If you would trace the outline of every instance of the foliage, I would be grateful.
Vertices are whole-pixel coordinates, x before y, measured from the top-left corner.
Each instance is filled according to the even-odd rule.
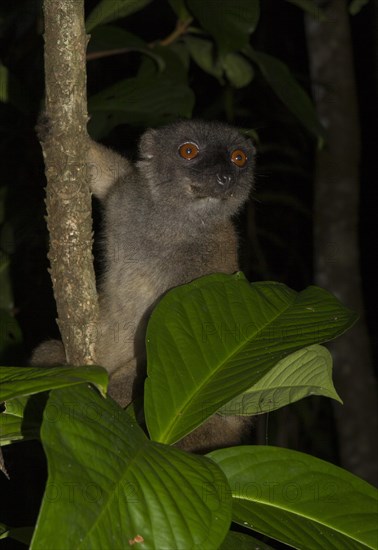
[[[148,58],[142,60],[136,78],[122,80],[89,99],[89,107],[92,114],[90,129],[94,137],[99,137],[118,124],[125,122],[138,125],[161,124],[181,116],[190,118],[194,105],[194,97],[188,81],[189,59],[195,62],[202,70],[218,79],[222,83],[227,83],[238,89],[246,86],[253,80],[255,69],[259,70],[277,95],[309,131],[319,138],[323,138],[323,130],[317,119],[313,106],[306,93],[293,78],[288,68],[281,61],[262,53],[251,54],[249,42],[258,25],[260,12],[260,0],[222,0],[222,10],[216,2],[204,2],[200,0],[177,0],[170,3],[179,18],[176,30],[163,41],[147,43],[139,37],[107,24],[149,4],[146,0],[129,2],[123,1],[114,6],[113,0],[102,0],[87,18],[87,29],[92,33],[89,48],[90,59],[99,55],[135,51]]]
[[[165,443],[174,443],[203,422],[203,415],[208,416],[258,382],[280,361],[281,372],[276,375],[277,388],[282,388],[286,376],[285,367],[281,360],[303,346],[328,340],[343,331],[351,313],[341,307],[337,300],[324,290],[312,286],[298,294],[282,284],[265,282],[249,284],[241,273],[233,276],[218,274],[202,278],[168,295],[151,316],[147,333],[147,357],[149,373],[145,388],[146,396],[145,412],[148,429],[153,438]],[[176,365],[181,365],[180,370],[185,378],[185,385],[173,376]],[[249,413],[233,403],[228,407],[240,414]],[[265,398],[261,394],[255,397],[258,402]],[[286,404],[281,393],[281,406]],[[331,387],[331,396],[337,397]],[[275,402],[275,391],[271,398]],[[160,338],[152,337],[158,333]]]
[[[315,549],[320,548],[342,548],[348,549],[376,548],[376,531],[370,529],[376,524],[377,515],[375,511],[377,498],[376,489],[347,472],[328,463],[305,454],[281,448],[264,446],[252,447],[232,448],[215,451],[207,455],[217,463],[225,474],[232,490],[233,502],[233,521],[281,541],[295,548]]]
[[[1,399],[5,400],[5,411],[1,414],[2,445],[25,438],[40,438],[47,457],[49,473],[43,501],[30,548],[62,547],[62,539],[70,548],[121,547],[128,541],[144,548],[219,548],[226,537],[229,549],[239,544],[239,537],[230,529],[231,521],[295,547],[316,548],[325,543],[345,548],[374,548],[375,515],[372,511],[377,498],[375,490],[363,481],[332,465],[304,454],[274,447],[241,446],[212,452],[206,457],[187,453],[169,445],[189,433],[225,404],[247,389],[261,403],[268,397],[278,407],[290,403],[291,395],[283,390],[292,387],[286,368],[294,364],[301,391],[294,399],[316,392],[337,399],[322,348],[316,345],[298,352],[294,350],[333,338],[353,324],[355,316],[326,291],[313,287],[297,293],[278,283],[248,283],[240,273],[232,276],[218,274],[205,277],[170,291],[156,307],[149,323],[147,336],[148,364],[144,409],[149,439],[138,422],[133,407],[124,410],[86,382],[95,382],[103,392],[106,374],[102,369],[60,367],[47,369],[3,367]],[[310,378],[301,372],[310,351],[316,366]],[[275,383],[269,383],[266,378],[271,372]],[[13,534],[4,527],[4,536]]]

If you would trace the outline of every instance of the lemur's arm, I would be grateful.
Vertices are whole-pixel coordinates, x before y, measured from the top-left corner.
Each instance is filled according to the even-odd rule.
[[[133,172],[133,167],[129,161],[124,157],[108,148],[88,138],[89,139],[88,158],[87,158],[90,180],[90,187],[93,194],[101,200],[105,198],[108,192],[112,186],[120,177],[124,177]]]
[[[87,170],[90,180],[90,187],[93,194],[101,200],[104,199],[111,187],[119,178],[124,176],[133,171],[132,165],[126,158],[106,147],[92,140],[87,133],[87,141],[88,151],[86,160]],[[45,142],[52,131],[52,123],[45,113],[41,113],[36,128],[36,132],[41,143]]]

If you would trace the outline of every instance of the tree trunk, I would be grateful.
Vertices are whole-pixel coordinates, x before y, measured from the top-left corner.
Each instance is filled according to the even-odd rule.
[[[307,16],[306,23],[308,47],[315,100],[319,117],[327,132],[326,146],[317,153],[314,208],[315,270],[317,284],[331,291],[345,304],[359,313],[360,319],[354,327],[332,345],[332,351],[335,365],[334,376],[336,388],[344,402],[343,406],[335,403],[334,408],[339,440],[340,455],[342,466],[372,483],[377,484],[378,449],[377,444],[378,421],[376,385],[372,367],[369,341],[365,319],[359,267],[358,224],[359,187],[360,133],[349,21],[346,0],[331,0],[325,3],[325,20],[317,20]],[[319,7],[324,6],[323,1],[318,1]]]
[[[50,236],[49,256],[54,293],[57,304],[58,322],[68,362],[76,365],[94,363],[94,353],[95,333],[98,311],[92,253],[92,233],[91,200],[86,171],[87,123],[86,82],[86,52],[87,38],[84,25],[84,0],[44,0],[45,39],[46,112],[49,129],[47,137],[43,144],[47,180],[46,199],[48,228]]]

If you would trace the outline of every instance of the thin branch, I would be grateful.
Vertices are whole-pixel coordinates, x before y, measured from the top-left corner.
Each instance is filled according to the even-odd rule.
[[[185,34],[193,19],[191,18],[190,18],[185,21],[182,21],[178,20],[175,30],[165,38],[160,41],[159,44],[163,46],[166,46],[174,42],[181,36]]]
[[[95,52],[88,53],[86,57],[87,61],[90,61],[98,59],[115,55],[119,55],[124,53],[128,53],[131,51],[136,51],[130,48],[119,48],[117,49],[104,50]]]
[[[163,46],[167,46],[174,42],[181,36],[186,33],[193,19],[191,18],[185,21],[179,21],[177,22],[175,30],[171,33],[165,38],[160,41],[156,42],[152,42],[148,44],[148,47],[152,48],[158,44]],[[131,51],[138,51],[138,48],[130,48],[126,47],[124,48],[118,48],[88,53],[86,57],[87,61],[90,61],[111,56],[116,55],[127,53]]]

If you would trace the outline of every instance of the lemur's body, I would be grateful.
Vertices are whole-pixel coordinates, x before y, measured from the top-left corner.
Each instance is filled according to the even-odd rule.
[[[140,160],[135,164],[91,140],[89,148],[89,161],[91,168],[91,186],[93,194],[101,200],[104,210],[103,250],[105,259],[104,272],[100,282],[100,322],[96,347],[97,361],[111,373],[110,394],[123,405],[130,402],[144,375],[144,338],[148,317],[157,300],[169,289],[207,274],[218,272],[232,273],[238,270],[236,234],[230,219],[245,202],[252,187],[253,177],[253,148],[251,142],[229,125],[196,121],[185,121],[156,130],[148,130],[141,138],[139,149]]]

